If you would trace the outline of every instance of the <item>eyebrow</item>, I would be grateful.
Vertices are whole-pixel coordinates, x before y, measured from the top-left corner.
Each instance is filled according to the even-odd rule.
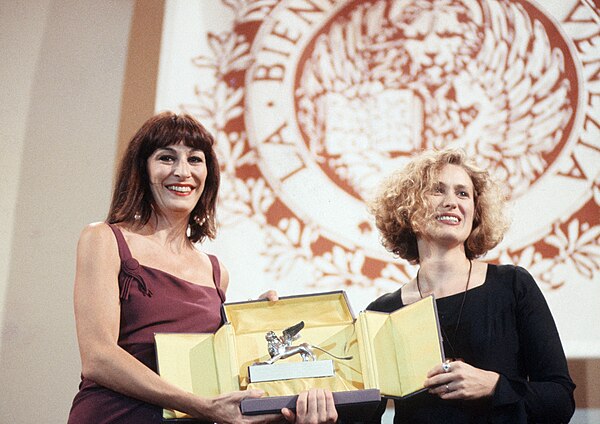
[[[169,146],[164,146],[166,147],[161,147],[156,149],[157,151],[164,150],[171,152],[176,153],[176,149],[173,148]],[[194,148],[192,147],[190,151],[191,153],[204,152],[202,149],[198,148]]]
[[[469,191],[471,188],[468,186],[463,184],[459,184],[452,187],[455,189],[460,189]],[[447,186],[448,185],[443,182],[439,181],[434,185],[438,186],[447,187]]]

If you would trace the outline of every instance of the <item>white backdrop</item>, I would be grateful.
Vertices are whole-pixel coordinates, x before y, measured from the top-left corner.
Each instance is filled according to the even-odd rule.
[[[470,152],[511,190],[513,224],[503,243],[486,257],[488,261],[520,264],[534,275],[550,304],[569,357],[600,357],[600,287],[600,22],[585,0],[527,1],[465,0],[461,2],[434,1],[427,7],[408,1],[208,0],[183,2],[167,1],[156,109],[192,112],[216,135],[223,176],[218,213],[219,229],[217,240],[200,248],[217,253],[232,274],[228,300],[250,299],[273,287],[282,295],[344,289],[356,313],[380,294],[395,290],[414,275],[415,269],[384,250],[363,203],[383,176],[402,165],[417,150],[456,144]]]

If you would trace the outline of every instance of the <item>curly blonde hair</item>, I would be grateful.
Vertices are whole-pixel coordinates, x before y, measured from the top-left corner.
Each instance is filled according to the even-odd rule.
[[[499,186],[491,177],[488,172],[477,167],[462,149],[446,149],[438,151],[427,151],[413,158],[406,167],[394,173],[383,182],[377,195],[368,205],[370,213],[374,215],[376,225],[381,235],[382,243],[387,250],[414,264],[419,263],[419,254],[417,244],[417,235],[421,230],[426,219],[434,214],[425,197],[431,192],[437,182],[436,176],[444,166],[450,164],[462,167],[470,177],[474,187],[474,203],[475,209],[471,233],[465,242],[465,250],[467,258],[472,259],[482,256],[501,241],[509,225],[508,220],[504,213],[507,197]]]

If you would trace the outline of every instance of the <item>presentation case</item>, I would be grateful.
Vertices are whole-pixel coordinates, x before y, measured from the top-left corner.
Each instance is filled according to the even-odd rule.
[[[224,304],[225,323],[215,334],[167,333],[155,333],[159,374],[165,379],[186,390],[202,396],[213,397],[227,392],[257,388],[265,391],[265,398],[243,400],[242,410],[246,415],[279,411],[282,406],[294,405],[296,394],[311,388],[325,388],[333,391],[336,404],[341,412],[370,414],[379,403],[380,396],[399,398],[409,396],[421,391],[428,371],[443,360],[443,351],[434,297],[430,296],[391,313],[364,311],[355,318],[344,291],[284,297],[276,301],[259,300]],[[251,383],[248,378],[248,366],[270,359],[264,334],[271,330],[278,334],[301,321],[306,324],[294,344],[309,343],[340,357],[353,356],[351,360],[338,360],[317,349],[313,349],[317,359],[333,359],[335,373],[332,377],[307,378]],[[164,419],[180,419],[188,416],[177,411],[164,409],[163,414]],[[301,361],[300,354],[281,361]]]

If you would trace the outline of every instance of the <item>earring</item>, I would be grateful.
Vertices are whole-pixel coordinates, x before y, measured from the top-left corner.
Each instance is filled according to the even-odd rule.
[[[199,216],[195,215],[193,218],[193,219],[196,223],[198,226],[202,226],[206,221],[207,217],[200,218]]]
[[[134,215],[134,220],[139,221],[141,218],[141,214],[138,212],[137,211]]]

